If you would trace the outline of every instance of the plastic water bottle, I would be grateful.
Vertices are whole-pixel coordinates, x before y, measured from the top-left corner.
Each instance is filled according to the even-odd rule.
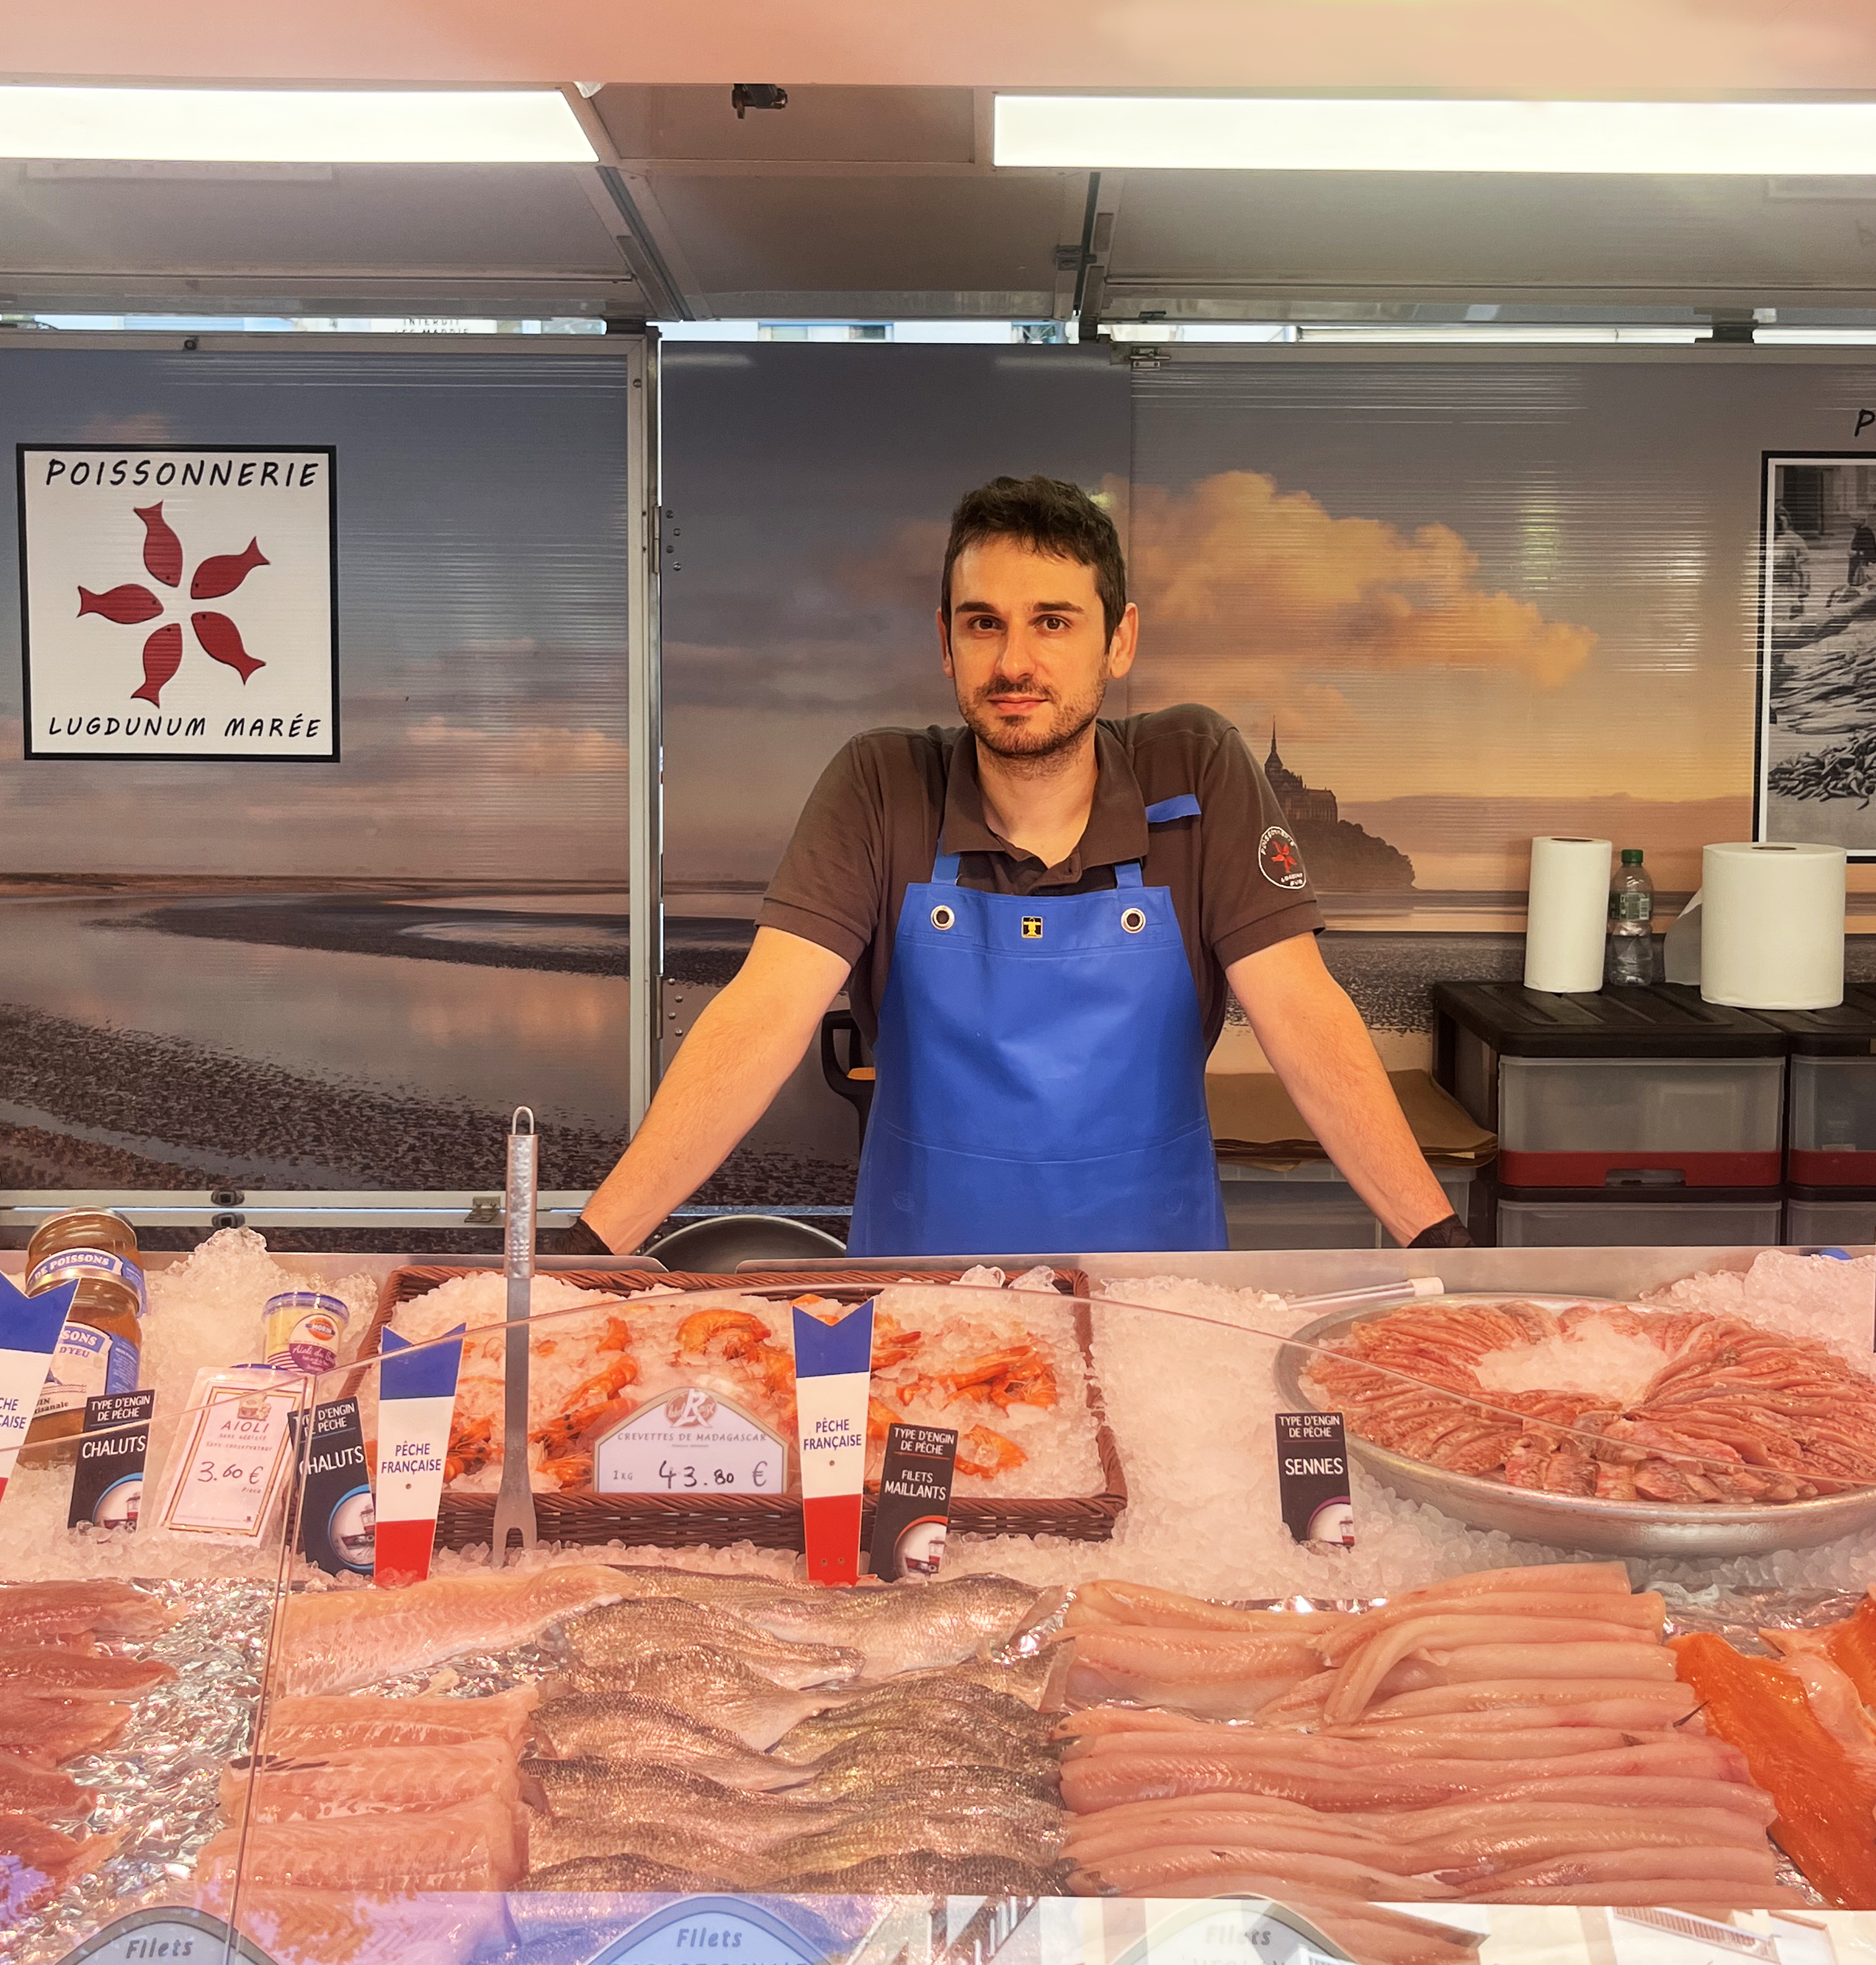
[[[1651,878],[1643,869],[1642,850],[1630,848],[1621,851],[1620,870],[1611,883],[1607,929],[1606,981],[1613,985],[1650,985],[1656,980],[1652,921],[1654,889]]]

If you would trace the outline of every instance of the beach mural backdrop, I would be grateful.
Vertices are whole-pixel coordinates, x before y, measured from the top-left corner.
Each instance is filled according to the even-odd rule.
[[[610,1161],[626,1111],[624,940],[626,811],[624,364],[594,345],[487,352],[432,344],[379,354],[275,345],[230,352],[58,346],[0,354],[0,427],[11,465],[15,442],[124,446],[330,446],[336,483],[342,761],[24,761],[18,606],[0,606],[0,1188],[498,1188],[508,1111],[524,1100],[541,1111],[548,1183],[584,1185]],[[79,608],[69,606],[134,712],[136,629]],[[241,677],[195,651],[202,681],[240,709]],[[243,568],[243,619],[265,622],[265,565]],[[0,530],[17,538],[11,469]]]
[[[1759,350],[1479,355],[1286,349],[1135,370],[1092,349],[680,344],[664,364],[666,909],[671,1028],[680,1032],[741,960],[761,893],[815,776],[848,735],[874,725],[954,722],[931,620],[948,510],[962,490],[999,471],[1048,471],[1097,491],[1121,523],[1144,620],[1141,658],[1113,712],[1199,699],[1229,714],[1269,769],[1326,900],[1328,954],[1395,1063],[1424,1061],[1431,980],[1517,973],[1527,847],[1533,831],[1589,830],[1643,848],[1664,894],[1690,890],[1705,841],[1752,836],[1756,767],[1853,744],[1869,711],[1852,507],[1874,485],[1876,365]],[[589,352],[28,350],[0,357],[0,424],[18,441],[162,445],[332,444],[338,477],[343,763],[287,767],[22,762],[15,616],[0,630],[0,1187],[491,1187],[507,1108],[525,1099],[542,1113],[549,1183],[586,1185],[616,1150],[625,1108],[624,381],[616,360]],[[705,1200],[839,1209],[851,1192],[857,1124],[810,1057]],[[1823,611],[1762,652],[1762,580],[1775,581],[1766,457],[1833,460],[1818,496],[1794,477],[1790,519]],[[1773,837],[1868,838],[1861,802],[1821,763],[1783,771],[1767,812]],[[1876,871],[1852,869],[1855,926]],[[1784,704],[1805,728],[1767,735]]]

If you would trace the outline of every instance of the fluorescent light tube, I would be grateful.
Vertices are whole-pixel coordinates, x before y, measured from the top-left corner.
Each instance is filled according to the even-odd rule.
[[[137,160],[200,162],[498,164],[595,162],[595,152],[565,98],[552,90],[406,91],[18,86],[0,86],[0,157],[18,159]]]
[[[994,161],[998,166],[1083,169],[1151,169],[1632,174],[1876,175],[1876,103],[1659,103],[1453,100],[1001,95],[994,102]]]

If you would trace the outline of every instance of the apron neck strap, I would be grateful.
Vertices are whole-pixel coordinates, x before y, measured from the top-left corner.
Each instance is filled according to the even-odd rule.
[[[1115,864],[1115,886],[1117,889],[1141,889],[1144,884],[1141,864],[1138,860]]]
[[[932,876],[932,884],[951,886],[958,885],[961,858],[960,854],[940,853],[935,857]]]

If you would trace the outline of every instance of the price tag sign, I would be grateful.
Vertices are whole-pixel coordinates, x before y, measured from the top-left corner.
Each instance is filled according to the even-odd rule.
[[[661,1493],[678,1495],[726,1494],[780,1494],[787,1484],[787,1458],[786,1445],[734,1404],[715,1393],[687,1386],[643,1404],[594,1442],[594,1491],[602,1494]]]
[[[198,1383],[170,1462],[161,1517],[163,1526],[174,1531],[237,1542],[259,1539],[281,1492],[291,1461],[292,1420],[301,1403],[302,1381],[293,1375],[254,1370],[229,1383],[232,1373],[203,1374],[223,1382]]]

